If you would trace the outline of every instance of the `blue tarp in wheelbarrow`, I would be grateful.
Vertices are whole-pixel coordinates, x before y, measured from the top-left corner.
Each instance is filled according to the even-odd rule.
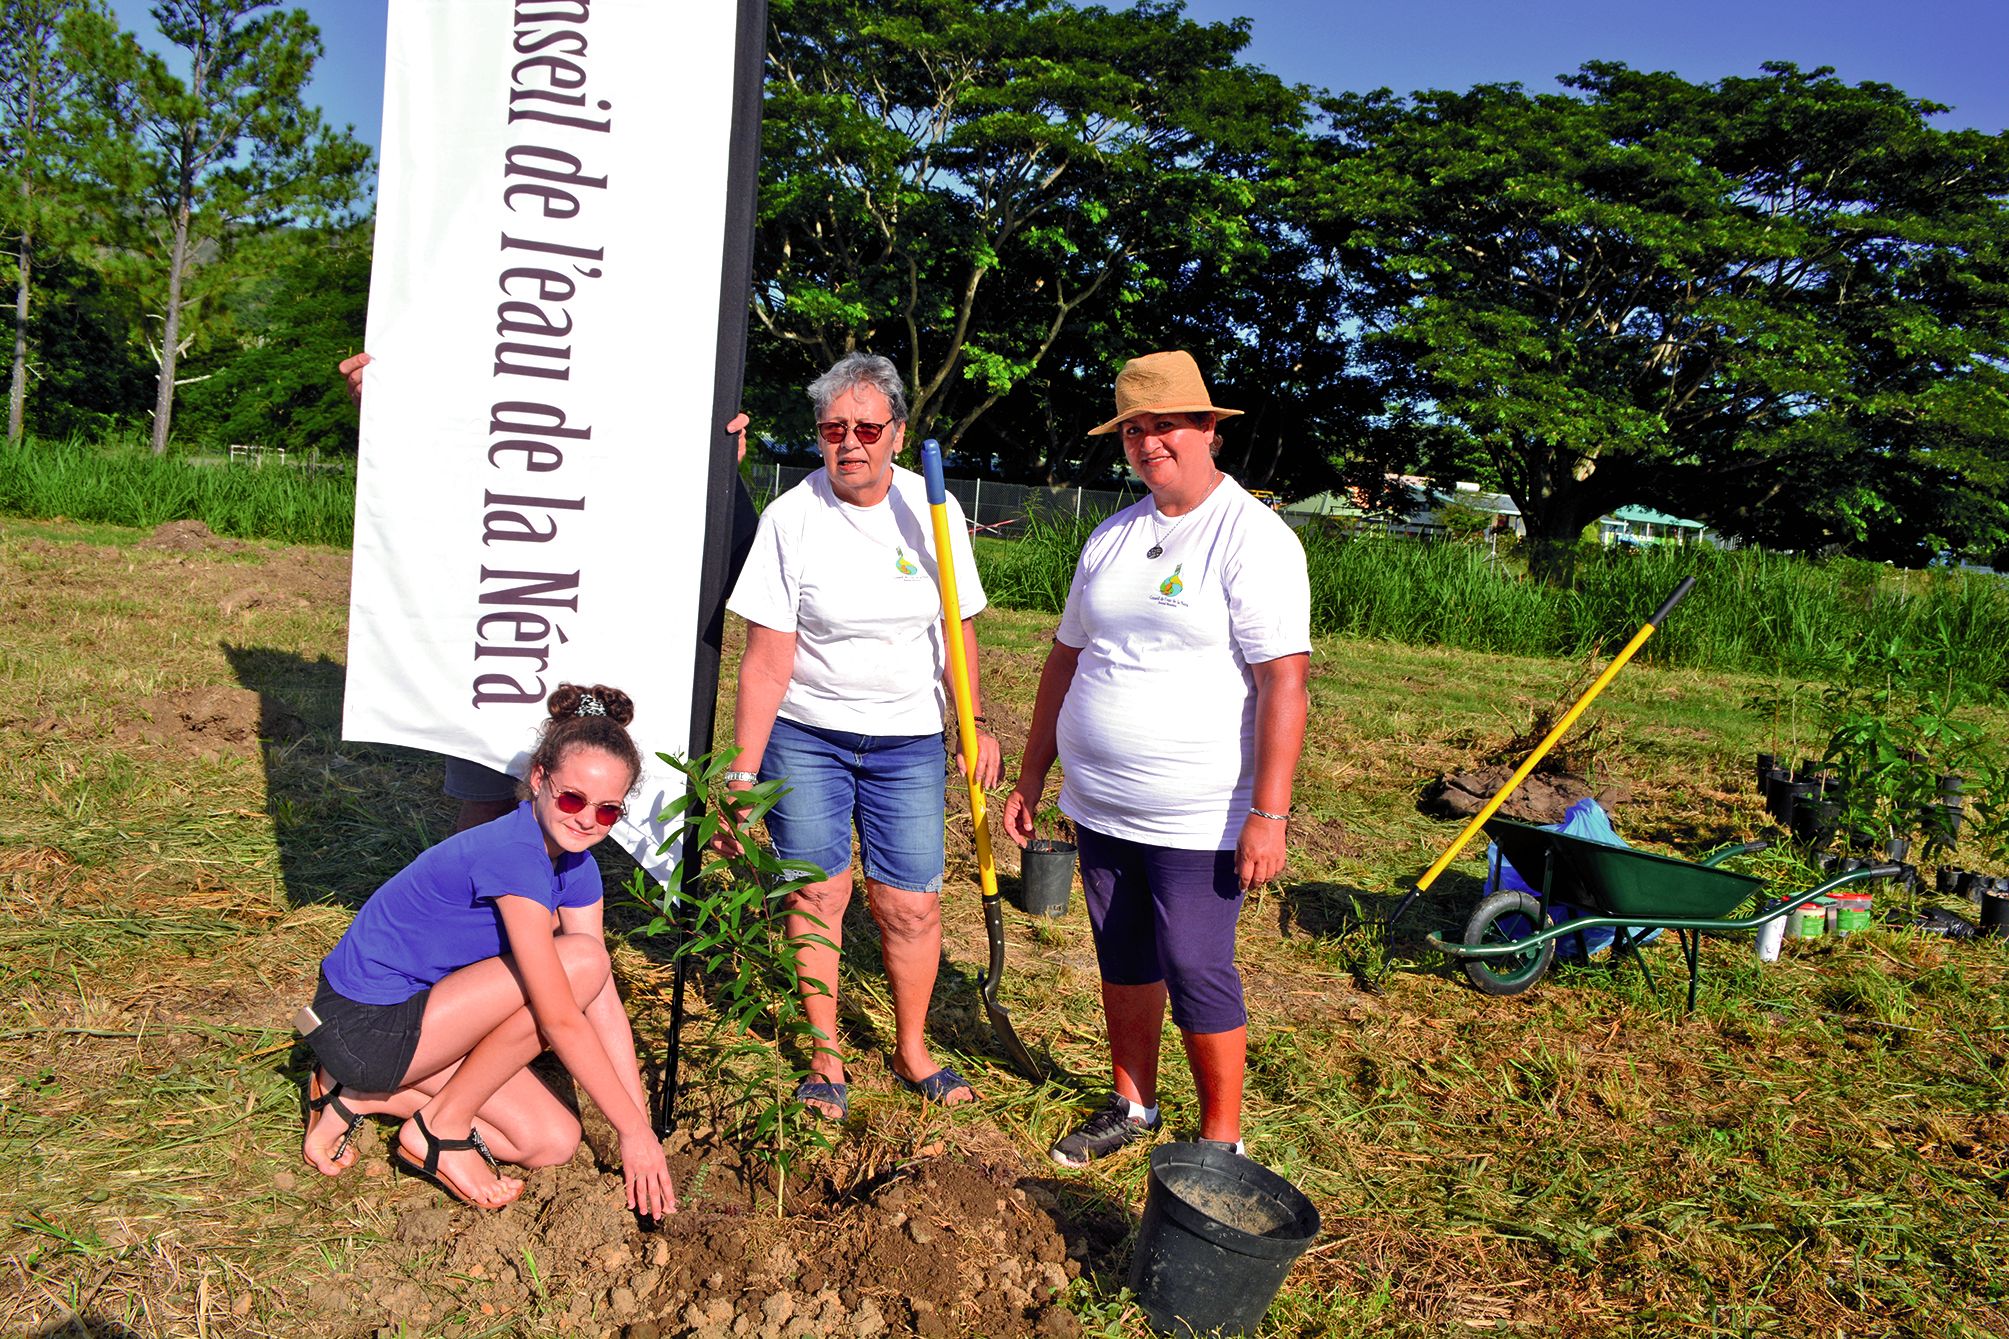
[[[1614,828],[1609,817],[1595,799],[1588,796],[1570,807],[1559,824],[1545,825],[1545,830],[1560,832],[1578,838],[1624,849],[1631,849]],[[1488,846],[1485,897],[1503,891],[1520,892],[1539,897],[1540,890],[1528,882],[1501,853],[1497,842]],[[1579,934],[1562,936],[1557,942],[1557,957],[1594,956],[1610,948],[1616,935],[1612,926],[1599,926]],[[1547,905],[1551,921],[1557,925],[1595,913],[1562,901],[1552,901]],[[1512,913],[1500,918],[1499,927],[1510,938],[1524,937],[1534,931],[1529,918]],[[1661,931],[1627,927],[1633,940],[1638,943],[1651,942]]]

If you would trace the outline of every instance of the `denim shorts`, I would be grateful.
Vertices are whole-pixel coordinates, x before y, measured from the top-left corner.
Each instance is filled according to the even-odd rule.
[[[396,1004],[378,1005],[353,1001],[337,992],[321,973],[313,1007],[323,1022],[304,1038],[332,1080],[361,1093],[392,1093],[402,1086],[417,1048],[430,988]]]
[[[944,867],[944,822],[946,755],[941,735],[875,736],[827,730],[777,717],[761,763],[760,780],[782,779],[788,788],[766,818],[769,835],[782,858],[807,861],[833,876],[850,868],[852,829],[857,831],[865,876],[898,890],[939,893]]]

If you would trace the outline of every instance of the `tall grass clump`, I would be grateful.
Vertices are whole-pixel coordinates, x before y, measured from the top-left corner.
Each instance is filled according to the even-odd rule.
[[[1069,516],[1035,514],[1028,517],[1017,538],[982,546],[978,553],[984,590],[990,599],[1006,607],[1058,614],[1063,608],[1081,550],[1099,518],[1076,518]]]
[[[354,469],[308,469],[286,465],[202,465],[180,456],[155,456],[143,446],[26,439],[0,446],[0,512],[31,517],[61,517],[150,529],[168,521],[201,520],[216,534],[345,547],[352,543],[355,491]]]
[[[1644,659],[1698,668],[1815,677],[1824,673],[1841,649],[1867,641],[1922,655],[1949,646],[1949,669],[1971,690],[1991,699],[2009,692],[2009,578],[1956,571],[1900,572],[1856,559],[1813,559],[1758,550],[1662,547],[1587,551],[1578,559],[1573,586],[1558,589],[1529,578],[1516,558],[1477,545],[1387,537],[1314,522],[1298,531],[1308,559],[1314,632],[1516,655],[1576,658],[1623,645],[1686,576],[1697,578],[1693,592],[1640,652]],[[1033,522],[1018,540],[986,548],[981,560],[986,591],[1002,605],[1058,613],[1090,523],[1061,519]]]

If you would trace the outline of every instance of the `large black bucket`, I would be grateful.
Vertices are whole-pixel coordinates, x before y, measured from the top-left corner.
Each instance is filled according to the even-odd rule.
[[[1315,1206],[1290,1182],[1242,1155],[1189,1143],[1159,1145],[1150,1155],[1149,1188],[1128,1283],[1156,1331],[1175,1334],[1244,1333],[1256,1329],[1291,1266],[1315,1236],[1321,1223]]]

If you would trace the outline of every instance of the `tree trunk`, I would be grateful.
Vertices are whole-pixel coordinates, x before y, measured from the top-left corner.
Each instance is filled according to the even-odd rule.
[[[24,230],[18,253],[18,280],[15,304],[15,326],[13,355],[10,375],[7,441],[18,441],[23,434],[25,412],[27,331],[29,314],[32,252],[31,240]]]
[[[168,441],[175,388],[182,286],[190,221],[188,208],[185,204],[177,213],[168,281],[152,437],[152,452],[157,456],[165,453]]]
[[[1524,543],[1530,576],[1549,586],[1567,588],[1573,584],[1583,528],[1595,518],[1596,513],[1586,514],[1587,499],[1551,495],[1546,497],[1516,501],[1522,510],[1526,531]]]

